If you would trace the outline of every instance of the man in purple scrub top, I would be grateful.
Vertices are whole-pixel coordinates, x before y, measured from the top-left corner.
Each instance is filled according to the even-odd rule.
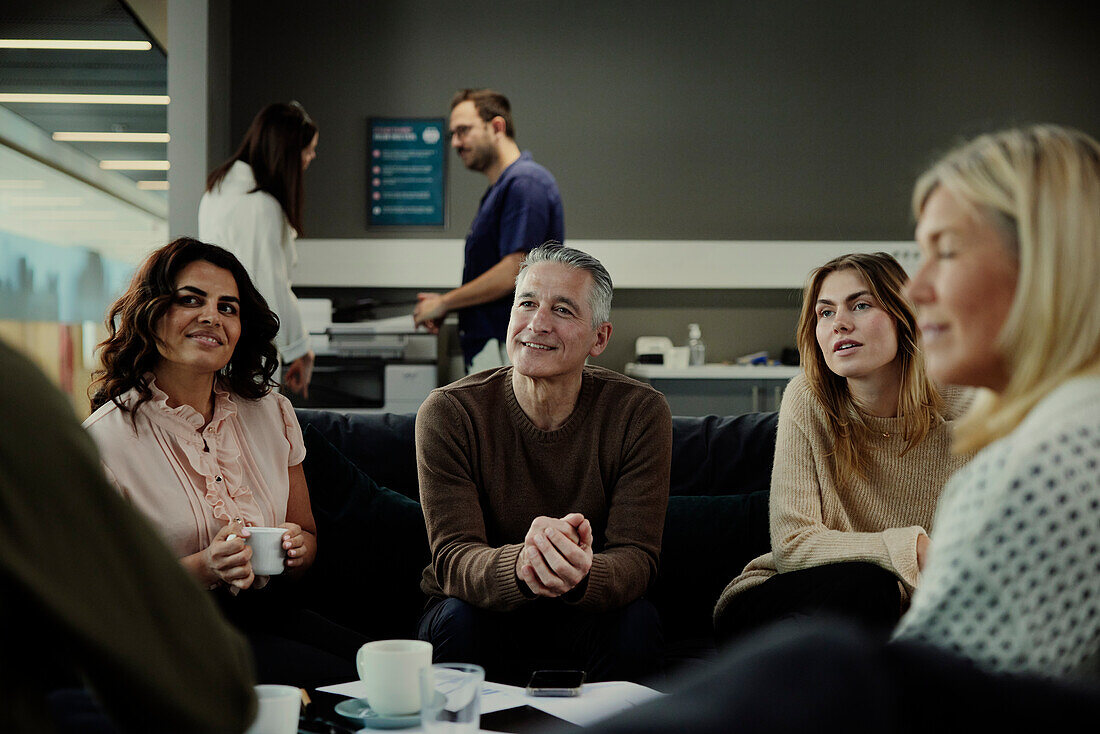
[[[516,143],[510,104],[505,96],[490,89],[467,89],[459,91],[451,101],[450,128],[451,144],[468,169],[485,174],[490,185],[483,197],[466,239],[462,286],[445,293],[420,293],[413,314],[416,325],[423,325],[436,334],[447,312],[458,310],[460,341],[467,373],[508,365],[504,339],[511,310],[515,280],[526,252],[548,241],[564,242],[564,224],[561,197],[551,172],[535,162],[528,151],[521,152]]]

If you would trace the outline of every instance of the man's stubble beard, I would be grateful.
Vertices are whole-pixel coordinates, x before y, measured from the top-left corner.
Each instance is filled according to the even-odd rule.
[[[490,143],[484,146],[470,149],[471,155],[469,162],[466,164],[468,169],[477,172],[482,173],[497,162],[499,155],[496,149]]]

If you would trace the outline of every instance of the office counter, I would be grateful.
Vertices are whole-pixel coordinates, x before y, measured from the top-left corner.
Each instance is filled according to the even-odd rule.
[[[742,413],[778,410],[783,391],[788,381],[801,371],[797,366],[735,365],[717,364],[678,368],[650,364],[628,363],[623,371],[626,375],[650,384],[665,395],[673,415],[689,416],[718,415],[734,415]]]

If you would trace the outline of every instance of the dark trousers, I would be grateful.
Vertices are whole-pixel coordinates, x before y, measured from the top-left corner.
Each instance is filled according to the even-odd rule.
[[[875,633],[885,635],[894,627],[901,615],[901,593],[898,579],[893,573],[874,564],[863,562],[845,562],[778,574],[734,597],[715,621],[716,637],[720,645],[727,645],[740,636],[774,622],[825,615],[847,619]]]
[[[729,732],[876,732],[880,733],[946,731],[1073,731],[1100,718],[1100,691],[1094,683],[1057,682],[1033,676],[991,674],[948,652],[915,643],[887,642],[844,620],[820,617],[776,624],[746,636],[724,651],[715,664],[673,684],[673,693],[592,727],[594,734],[722,734]]]
[[[502,612],[488,611],[454,598],[432,599],[420,620],[418,637],[432,643],[434,662],[465,662],[478,664],[485,668],[488,680],[525,686],[532,671],[538,669],[583,669],[588,681],[613,680],[647,681],[659,671],[662,660],[663,638],[659,616],[654,606],[647,599],[639,599],[620,609],[598,613],[579,610],[559,600],[538,599],[517,610]]]
[[[292,581],[287,589],[283,587],[284,579],[274,579],[266,589],[244,591],[235,597],[222,588],[214,593],[216,601],[228,620],[248,638],[255,659],[258,683],[278,683],[310,688],[358,679],[355,658],[359,647],[371,639],[304,608],[296,599]]]

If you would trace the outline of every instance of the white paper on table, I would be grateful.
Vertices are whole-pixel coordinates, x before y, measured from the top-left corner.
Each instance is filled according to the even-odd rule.
[[[664,695],[656,690],[635,683],[623,681],[613,681],[583,684],[579,697],[539,697],[523,695],[523,703],[580,726],[587,726],[600,720]]]
[[[331,685],[318,688],[318,691],[347,696],[353,698],[362,698],[366,696],[366,687],[362,680],[357,680],[351,682]]]
[[[529,701],[522,688],[489,682],[485,682],[482,687],[480,703],[480,710],[483,714],[527,705]],[[366,686],[360,679],[352,682],[331,685],[318,688],[319,691],[356,698],[362,698],[366,696]]]
[[[480,704],[480,712],[484,714],[527,705],[528,701],[523,688],[486,681],[483,685]]]

